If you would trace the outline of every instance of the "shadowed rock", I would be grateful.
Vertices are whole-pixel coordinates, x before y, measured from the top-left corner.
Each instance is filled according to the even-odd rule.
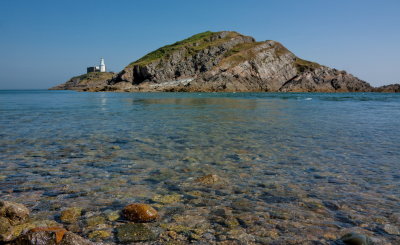
[[[356,233],[348,233],[341,237],[341,240],[344,244],[349,245],[371,245],[375,244],[371,241],[371,239],[365,235]]]

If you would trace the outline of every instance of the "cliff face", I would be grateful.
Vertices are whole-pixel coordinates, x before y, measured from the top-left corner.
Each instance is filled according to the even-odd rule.
[[[83,79],[77,82],[74,78],[65,84],[57,86],[66,89],[74,89],[94,91],[210,91],[239,91],[299,92],[367,92],[375,90],[369,84],[345,72],[334,69],[301,59],[288,50],[277,41],[269,41],[257,42],[251,37],[234,32],[206,32],[195,35],[187,39],[163,47],[148,54],[127,66],[116,75],[105,78],[93,79],[89,82]]]
[[[201,33],[177,43],[163,47],[147,55],[135,62],[130,64],[122,71],[117,76],[113,83],[117,83],[123,81],[138,84],[145,82],[161,83],[169,81],[173,81],[188,78],[193,78],[212,69],[214,67],[218,65],[226,52],[230,50],[236,45],[246,43],[253,43],[254,39],[250,37],[244,36],[234,32],[223,32],[215,33],[208,32]]]

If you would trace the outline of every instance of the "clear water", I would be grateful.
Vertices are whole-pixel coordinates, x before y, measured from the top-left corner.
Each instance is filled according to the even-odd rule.
[[[263,236],[248,228],[274,224],[279,236],[267,239],[283,240],[295,235],[311,240],[330,241],[323,234],[328,231],[338,236],[349,229],[354,229],[394,244],[400,241],[398,236],[389,235],[379,228],[386,223],[399,225],[393,216],[400,212],[400,94],[366,93],[311,94],[305,93],[84,93],[61,91],[0,91],[0,195],[2,199],[21,202],[30,207],[35,215],[51,218],[67,206],[79,206],[94,212],[109,209],[117,210],[132,202],[147,202],[156,204],[155,195],[181,195],[179,202],[156,205],[164,216],[162,222],[177,222],[168,210],[175,207],[175,215],[187,215],[196,213],[206,219],[211,233],[218,239],[217,233],[225,227],[212,219],[212,211],[222,207],[233,211],[233,215],[269,215],[268,221],[239,227],[256,240]],[[199,185],[194,179],[211,173],[217,175],[229,184],[224,187],[207,187]],[[201,195],[192,195],[193,191],[198,191]],[[278,225],[289,227],[281,230]]]

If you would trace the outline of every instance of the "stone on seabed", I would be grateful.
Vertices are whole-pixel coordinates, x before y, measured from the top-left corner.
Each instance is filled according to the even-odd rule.
[[[128,223],[117,228],[117,238],[119,242],[124,243],[153,240],[155,239],[155,234],[148,228],[143,224],[139,223],[140,224]]]
[[[368,236],[362,234],[354,233],[348,233],[341,237],[341,240],[347,245],[372,245],[374,244]]]
[[[197,178],[196,181],[197,182],[207,185],[209,185],[219,182],[220,180],[219,176],[218,176],[214,174],[211,174],[207,175]]]
[[[88,237],[91,239],[99,239],[99,240],[107,238],[112,236],[111,232],[104,230],[96,230],[89,233]]]
[[[119,219],[120,218],[120,214],[119,211],[106,210],[104,213],[108,221],[115,221]]]
[[[13,225],[17,225],[25,222],[29,217],[30,212],[29,211],[24,205],[17,203],[5,201],[0,200],[0,217],[3,217],[8,219],[10,224]]]
[[[97,216],[92,216],[87,218],[86,221],[87,228],[88,227],[95,227],[103,224],[107,222],[106,221],[105,217],[104,217],[100,215],[95,215]]]
[[[122,213],[125,218],[130,221],[139,222],[149,222],[153,221],[158,218],[158,214],[157,212],[154,208],[147,204],[143,204],[136,203],[126,206],[122,211]]]
[[[174,194],[170,195],[156,195],[151,199],[155,202],[166,204],[170,204],[180,202],[181,200],[181,195],[177,194]]]
[[[398,227],[390,224],[385,224],[382,229],[387,233],[391,235],[400,235],[400,231]]]
[[[68,208],[62,211],[61,214],[60,218],[62,222],[67,223],[75,223],[81,215],[82,211],[82,208],[76,207],[70,207],[72,208]]]

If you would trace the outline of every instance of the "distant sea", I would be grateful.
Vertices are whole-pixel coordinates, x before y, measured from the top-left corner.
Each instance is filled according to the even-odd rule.
[[[53,218],[65,207],[78,206],[93,212],[101,212],[108,209],[119,210],[125,205],[134,202],[153,203],[160,210],[176,210],[175,213],[164,212],[164,222],[180,222],[173,215],[183,215],[200,207],[210,211],[197,214],[205,217],[216,233],[219,222],[209,218],[213,210],[223,207],[230,209],[236,215],[249,213],[260,215],[267,214],[278,222],[301,222],[300,226],[280,231],[281,236],[300,236],[302,230],[334,227],[339,232],[366,223],[366,230],[387,241],[396,242],[400,238],[376,231],[370,227],[390,222],[392,214],[400,211],[400,94],[372,93],[116,93],[31,90],[0,91],[0,198],[6,200],[20,202],[30,207],[34,216]],[[215,188],[199,185],[195,179],[212,173],[223,179],[226,186]],[[253,223],[247,225],[246,232],[254,236],[260,236],[250,229]],[[171,202],[159,197],[177,197]]]

